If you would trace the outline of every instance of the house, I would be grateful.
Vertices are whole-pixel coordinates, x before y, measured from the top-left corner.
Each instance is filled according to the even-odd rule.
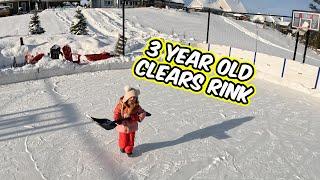
[[[253,16],[252,16],[250,20],[253,22],[261,24],[264,24],[265,20],[265,17],[262,15],[255,15]]]
[[[283,19],[280,21],[276,22],[276,29],[285,34],[292,33],[291,24],[292,23],[288,21],[284,21]]]
[[[179,9],[183,9],[185,8],[185,4],[183,0],[168,0],[166,1],[165,2],[166,6],[172,8]]]
[[[276,17],[270,16],[264,16],[265,20],[264,23],[265,25],[270,27],[275,28],[275,25],[277,21],[278,21],[280,20]]]
[[[11,14],[25,13],[33,10],[40,9],[46,9],[52,7],[63,7],[63,3],[66,2],[76,3],[80,4],[80,0],[73,0],[69,1],[63,0],[0,0],[0,5],[7,6],[11,7],[10,8]]]
[[[145,6],[143,7],[148,7],[152,6],[160,8],[170,7],[173,8],[182,9],[184,8],[184,4],[182,0],[125,0],[125,7],[140,7]],[[96,8],[111,8],[120,7],[123,5],[121,5],[123,1],[121,0],[92,0],[91,3],[91,7]]]
[[[245,15],[241,14],[238,14],[236,13],[232,15],[233,18],[237,20],[249,20],[249,17]]]
[[[121,7],[123,2],[122,0],[91,0],[90,3],[90,7],[95,8],[112,8]],[[125,7],[140,7],[144,5],[145,1],[143,0],[125,0]]]

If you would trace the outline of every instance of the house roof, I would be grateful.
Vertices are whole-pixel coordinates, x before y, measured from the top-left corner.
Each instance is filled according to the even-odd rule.
[[[170,0],[173,2],[178,3],[185,4],[184,0]]]
[[[285,21],[280,21],[276,23],[280,25],[283,26],[289,26],[291,22]]]

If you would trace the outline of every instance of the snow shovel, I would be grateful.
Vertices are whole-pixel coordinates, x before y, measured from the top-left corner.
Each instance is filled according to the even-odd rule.
[[[98,125],[107,130],[111,130],[115,128],[118,125],[122,123],[122,121],[123,121],[127,119],[122,119],[117,121],[113,121],[109,119],[105,118],[100,118],[90,117],[93,121],[97,123]],[[146,115],[147,117],[151,116],[151,114],[147,112],[146,111]]]

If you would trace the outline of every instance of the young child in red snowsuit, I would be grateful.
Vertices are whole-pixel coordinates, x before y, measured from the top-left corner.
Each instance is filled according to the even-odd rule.
[[[138,122],[140,122],[145,118],[146,114],[146,112],[140,107],[138,99],[138,95],[140,94],[140,90],[127,86],[124,88],[125,92],[124,96],[121,97],[114,110],[114,120],[120,125],[117,125],[116,129],[119,133],[119,147],[121,152],[125,153],[129,156],[133,153],[134,143],[135,133],[138,129]]]

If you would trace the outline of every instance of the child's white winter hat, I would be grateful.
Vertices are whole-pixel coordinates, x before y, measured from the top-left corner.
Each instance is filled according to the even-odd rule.
[[[125,94],[123,100],[123,102],[125,102],[132,97],[138,97],[140,94],[140,90],[129,86],[128,85],[124,87]]]

